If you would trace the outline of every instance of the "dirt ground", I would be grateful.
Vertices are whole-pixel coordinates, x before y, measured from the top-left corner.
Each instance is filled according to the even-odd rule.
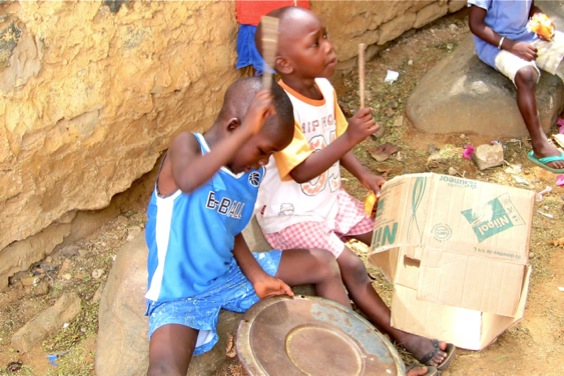
[[[562,218],[564,214],[564,188],[556,186],[556,176],[529,163],[525,157],[530,145],[527,139],[496,139],[504,145],[505,165],[480,172],[471,161],[461,156],[465,144],[478,145],[494,141],[477,135],[438,135],[419,132],[412,127],[405,113],[406,100],[420,77],[439,60],[455,49],[460,40],[468,34],[465,10],[442,19],[422,29],[409,32],[366,63],[368,102],[374,109],[375,118],[384,127],[379,137],[367,139],[354,150],[359,159],[372,170],[389,178],[400,174],[430,171],[443,174],[450,173],[468,178],[539,191],[550,185],[554,189],[535,205],[531,244],[531,260],[533,271],[525,316],[521,322],[498,337],[497,341],[481,351],[458,350],[456,359],[443,375],[561,375],[564,369],[564,293],[558,289],[564,286],[564,228]],[[138,200],[93,235],[61,250],[12,278],[8,290],[0,294],[0,375],[93,375],[99,294],[109,272],[116,253],[129,236],[143,228],[146,203]],[[62,293],[75,290],[83,300],[82,312],[78,318],[28,353],[19,354],[10,347],[10,339],[16,331],[35,315],[50,306]],[[345,111],[353,112],[359,106],[357,70],[336,72],[333,81]],[[386,141],[398,146],[398,151],[382,162],[376,162],[369,151]],[[391,287],[377,269],[369,265],[369,271],[376,278],[374,285],[389,303]],[[230,358],[216,375],[224,376],[245,374],[235,358]],[[362,199],[367,192],[352,177],[344,172],[344,185],[354,195]],[[401,73],[394,83],[383,83],[388,69]],[[49,354],[58,354],[57,368],[48,362]],[[430,153],[437,150],[441,158],[430,161]],[[407,363],[415,362],[408,354],[401,353]]]

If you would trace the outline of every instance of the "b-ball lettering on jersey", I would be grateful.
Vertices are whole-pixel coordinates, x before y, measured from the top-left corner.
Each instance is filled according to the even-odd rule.
[[[211,210],[215,210],[220,214],[237,219],[241,219],[243,209],[246,203],[228,199],[230,198],[225,197],[218,201],[215,197],[215,192],[211,191],[208,194],[208,198],[206,203],[206,207]]]

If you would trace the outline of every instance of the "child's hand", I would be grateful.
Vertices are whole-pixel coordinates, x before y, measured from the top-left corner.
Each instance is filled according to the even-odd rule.
[[[537,52],[537,48],[533,44],[526,42],[517,42],[512,45],[508,50],[508,51],[521,58],[527,61],[534,61],[538,58]]]
[[[249,131],[252,134],[256,134],[262,127],[267,117],[276,113],[273,103],[273,97],[271,91],[263,89],[256,94],[251,103],[242,124],[242,128]]]
[[[381,189],[382,185],[387,181],[384,177],[370,173],[364,177],[363,176],[362,182],[365,187],[370,190],[374,192],[375,192],[376,196],[379,196]]]
[[[265,278],[255,282],[253,286],[257,295],[261,299],[263,299],[275,296],[283,295],[287,295],[293,297],[294,293],[288,285],[280,279],[268,276]]]
[[[375,133],[380,128],[379,124],[375,122],[372,116],[372,108],[362,108],[350,118],[348,123],[348,127],[345,134],[352,139],[353,143],[358,143],[362,141],[369,136]]]

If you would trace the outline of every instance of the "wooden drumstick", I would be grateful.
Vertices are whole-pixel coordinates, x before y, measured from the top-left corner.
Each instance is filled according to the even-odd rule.
[[[358,61],[359,65],[358,69],[359,71],[359,88],[360,104],[360,108],[364,108],[365,104],[365,56],[364,56],[366,46],[363,42],[358,45],[359,49]]]
[[[276,52],[278,39],[278,28],[279,22],[278,18],[267,16],[263,16],[261,21],[262,27],[262,46],[264,63],[263,80],[263,87],[270,90],[272,85],[272,70],[274,66]]]

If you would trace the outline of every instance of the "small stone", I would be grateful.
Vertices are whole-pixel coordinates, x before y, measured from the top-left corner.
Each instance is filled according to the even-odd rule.
[[[65,257],[72,257],[78,255],[79,247],[75,245],[69,245],[60,250],[60,254]]]
[[[94,279],[98,279],[104,274],[104,270],[102,269],[96,269],[92,271],[92,276]]]
[[[41,281],[34,287],[32,292],[33,296],[43,296],[49,293],[49,285],[45,282]]]
[[[393,124],[394,127],[399,127],[403,126],[404,120],[403,116],[399,115],[401,116],[396,117]]]
[[[533,252],[529,252],[529,259],[531,259],[535,257],[535,253]]]
[[[27,287],[36,285],[38,281],[38,278],[36,277],[25,277],[27,278],[22,278],[20,281],[22,285]]]
[[[486,144],[477,146],[472,155],[472,159],[480,170],[485,170],[485,169],[502,165],[504,160],[503,146],[500,144]]]
[[[453,167],[449,167],[448,170],[448,174],[452,176],[458,175],[458,171],[454,168]]]
[[[461,134],[460,137],[461,139],[465,139],[466,137],[466,135],[465,134]]]
[[[63,274],[59,277],[65,280],[69,280],[73,277],[72,276],[70,273],[67,273]]]
[[[71,265],[71,261],[67,259],[65,259],[62,264],[59,270],[58,275],[61,276],[67,272],[70,269]]]
[[[81,300],[77,293],[64,293],[53,305],[39,313],[16,332],[11,339],[11,347],[20,352],[27,352],[41,347],[41,343],[45,338],[54,336],[56,332],[60,329],[61,325],[64,327],[63,323],[70,323],[81,311]]]

